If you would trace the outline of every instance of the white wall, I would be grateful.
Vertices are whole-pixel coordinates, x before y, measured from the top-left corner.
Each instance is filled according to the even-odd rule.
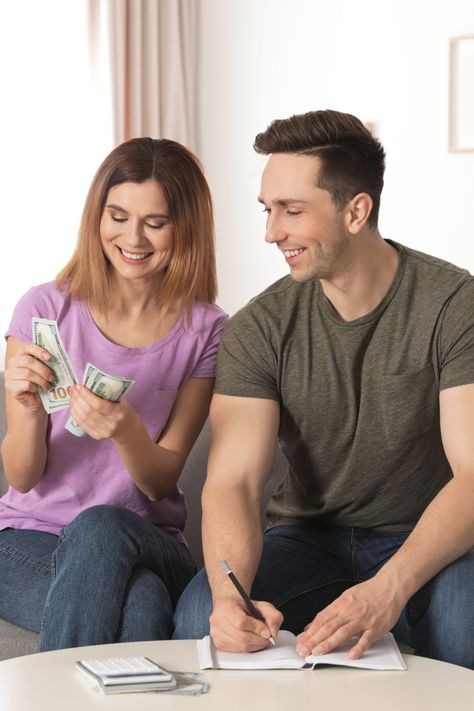
[[[265,129],[271,120],[314,109],[332,108],[353,113],[364,121],[372,121],[387,153],[387,169],[379,225],[383,235],[474,270],[474,153],[454,154],[447,151],[448,119],[448,37],[474,33],[474,6],[472,0],[223,0],[200,0],[201,44],[199,74],[200,154],[215,198],[220,304],[231,313],[288,270],[274,247],[264,244],[264,216],[256,202],[260,173],[266,158],[256,155],[251,147],[256,133]]]
[[[2,108],[0,115],[1,157],[0,186],[0,369],[3,368],[4,343],[3,336],[9,324],[13,309],[20,296],[33,285],[52,280],[72,254],[76,241],[80,217],[87,190],[98,165],[113,146],[108,80],[105,66],[92,78],[89,65],[86,0],[64,1],[12,0],[0,3],[0,60]]]
[[[215,197],[220,304],[231,313],[288,270],[276,249],[264,243],[264,216],[256,200],[264,157],[257,156],[251,148],[256,133],[266,128],[270,120],[317,108],[333,108],[354,113],[365,121],[373,121],[386,148],[388,165],[380,222],[382,234],[460,264],[474,272],[474,215],[472,209],[474,178],[474,154],[449,154],[447,148],[448,84],[448,37],[474,33],[473,0],[246,0],[198,0],[200,24],[200,53],[198,75],[200,153]],[[86,0],[69,3],[59,0],[19,0],[0,4],[0,66],[2,85],[0,199],[1,203],[0,316],[0,368],[2,364],[3,335],[18,297],[30,286],[53,278],[72,252],[85,193],[98,164],[112,146],[109,98],[105,75],[94,85],[90,85],[86,33]]]

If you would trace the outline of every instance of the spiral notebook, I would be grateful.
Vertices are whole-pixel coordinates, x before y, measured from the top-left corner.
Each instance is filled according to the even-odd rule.
[[[214,646],[209,635],[197,641],[197,647],[200,669],[312,669],[319,665],[335,665],[376,670],[406,670],[407,668],[393,635],[389,632],[380,640],[372,645],[360,659],[350,659],[346,653],[356,641],[356,637],[351,639],[331,652],[320,656],[310,655],[303,659],[296,652],[297,637],[289,631],[281,630],[278,635],[275,646],[253,653],[232,653],[219,651]]]

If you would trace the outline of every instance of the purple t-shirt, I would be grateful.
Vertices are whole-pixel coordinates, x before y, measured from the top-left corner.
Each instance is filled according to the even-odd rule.
[[[184,315],[163,339],[151,345],[138,348],[125,348],[110,342],[95,325],[87,306],[83,301],[70,299],[51,282],[30,289],[18,302],[6,336],[13,336],[25,342],[32,342],[32,316],[56,320],[62,340],[79,382],[81,382],[85,364],[90,362],[107,373],[136,380],[125,398],[140,416],[152,439],[157,440],[166,423],[180,387],[191,377],[214,378],[217,347],[227,316],[218,306],[195,303],[190,327]],[[71,412],[67,408],[50,415],[47,433],[48,457],[43,477],[31,491],[23,495],[11,487],[0,501],[0,528],[30,529],[58,534],[61,528],[70,522],[84,509],[99,504],[113,504],[127,508],[182,540],[186,517],[186,504],[178,486],[167,498],[153,503],[141,492],[127,472],[111,440],[95,440],[89,437],[78,438],[63,428]]]

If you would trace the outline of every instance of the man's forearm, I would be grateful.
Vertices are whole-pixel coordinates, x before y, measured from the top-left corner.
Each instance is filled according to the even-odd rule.
[[[385,564],[378,575],[382,577],[388,577],[406,601],[441,570],[466,552],[474,543],[474,475],[458,475],[453,478],[438,494],[426,509],[415,528],[396,554]]]
[[[218,487],[215,485],[211,487],[206,486],[203,493],[203,543],[206,568],[214,602],[221,597],[233,597],[240,599],[239,595],[223,570],[220,563],[223,558],[227,561],[244,588],[249,595],[261,556],[262,544],[262,534],[259,503],[252,500],[251,495],[240,485]]]

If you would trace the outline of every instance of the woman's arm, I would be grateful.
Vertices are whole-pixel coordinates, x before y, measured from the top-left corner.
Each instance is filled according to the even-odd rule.
[[[73,386],[72,391],[71,412],[76,422],[94,439],[112,439],[127,470],[139,489],[152,501],[162,499],[169,495],[175,486],[187,457],[208,415],[214,380],[209,378],[191,378],[181,387],[165,428],[157,443],[152,440],[140,417],[126,401],[115,403],[104,400],[91,393],[85,386]]]
[[[7,425],[7,434],[1,446],[1,450],[6,478],[10,485],[22,493],[26,493],[37,484],[43,474],[47,458],[46,435],[48,416],[43,407],[38,394],[38,387],[50,387],[55,375],[45,364],[51,355],[42,348],[32,343],[24,343],[15,337],[9,337],[7,341],[5,378]]]

